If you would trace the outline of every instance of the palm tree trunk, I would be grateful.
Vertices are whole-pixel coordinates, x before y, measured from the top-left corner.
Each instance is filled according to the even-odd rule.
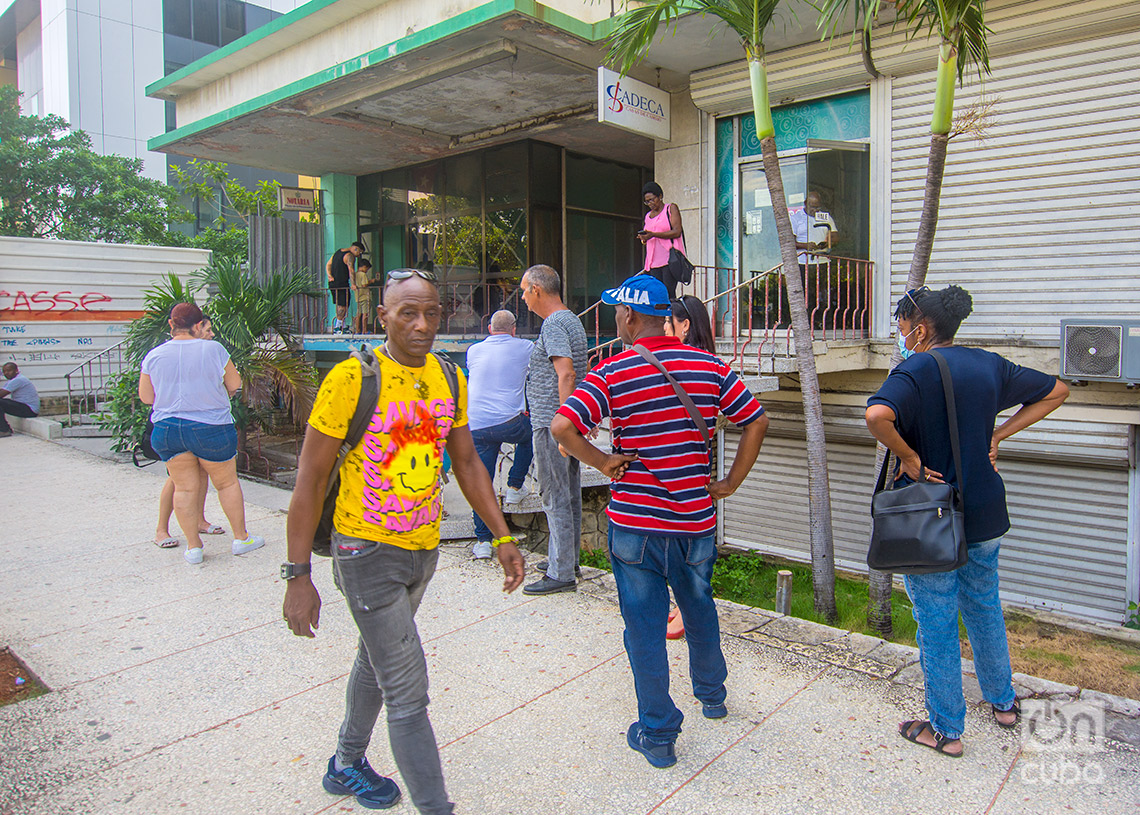
[[[934,133],[932,137],[928,157],[928,164],[923,203],[907,285],[907,291],[924,286],[937,228],[941,192],[950,135]]]
[[[804,409],[808,463],[809,517],[810,548],[812,564],[814,608],[830,622],[836,619],[834,551],[829,482],[820,390],[814,356],[810,319],[808,315],[798,263],[795,240],[786,204],[774,136],[769,136],[761,140],[763,162],[777,229],[792,321],[796,357]]]

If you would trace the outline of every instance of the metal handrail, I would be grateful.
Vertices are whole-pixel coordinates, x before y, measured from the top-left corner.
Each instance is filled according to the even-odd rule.
[[[92,396],[92,405],[97,404],[100,392],[105,398],[109,379],[123,370],[125,366],[123,348],[129,341],[125,339],[102,350],[94,356],[86,360],[65,374],[68,396],[68,426],[73,424],[73,407],[72,378],[76,373],[80,374],[81,397],[85,406],[88,398]],[[99,369],[97,374],[94,369],[97,364]],[[112,354],[116,357],[115,362],[111,360]]]

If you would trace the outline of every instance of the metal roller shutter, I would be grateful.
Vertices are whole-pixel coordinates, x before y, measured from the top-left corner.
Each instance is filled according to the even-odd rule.
[[[958,93],[956,105],[961,110],[981,96],[995,103],[985,140],[957,137],[949,149],[937,234],[927,281],[934,288],[956,282],[971,290],[975,311],[958,332],[959,339],[1010,337],[1038,343],[1056,344],[1061,317],[1126,318],[1140,312],[1140,288],[1136,284],[1140,255],[1140,143],[1135,136],[1135,123],[1140,116],[1140,56],[1135,31],[1003,56],[991,60],[992,74],[980,84],[975,77]],[[929,72],[896,77],[892,85],[892,216],[891,239],[892,303],[902,296],[923,197],[934,86]]]
[[[1128,500],[1127,425],[1089,425],[1082,434],[1062,426],[1083,423],[1046,421],[1035,427],[1036,439],[1023,438],[1005,443],[999,465],[1005,484],[1012,528],[1003,545],[1001,572],[1003,600],[1014,604],[1049,609],[1119,625],[1127,599]],[[808,563],[809,559],[806,452],[801,426],[789,404],[772,409],[773,429],[748,480],[722,507],[724,542]],[[855,572],[863,572],[870,526],[869,503],[873,487],[875,447],[870,443],[836,439],[849,420],[850,407],[833,416],[828,405],[828,449],[836,565]],[[740,434],[725,432],[725,461],[731,463]]]
[[[1034,606],[1117,624],[1121,623],[1127,596],[1128,474],[1127,467],[1093,467],[1058,463],[1042,459],[999,459],[999,467],[1006,486],[1011,528],[1002,545],[1001,565],[1002,599],[1018,605]]]

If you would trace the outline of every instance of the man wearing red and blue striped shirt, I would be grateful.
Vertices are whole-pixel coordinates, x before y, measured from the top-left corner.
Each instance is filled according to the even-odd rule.
[[[625,644],[635,681],[639,717],[627,731],[627,743],[657,768],[675,764],[674,744],[684,717],[670,696],[665,638],[671,586],[685,624],[693,689],[706,718],[727,716],[725,680],[727,673],[710,579],[716,558],[714,501],[735,493],[754,464],[769,423],[763,408],[724,361],[664,334],[664,321],[671,307],[664,284],[649,275],[637,275],[602,295],[602,301],[616,306],[618,335],[627,346],[641,345],[655,356],[693,402],[708,427],[714,427],[718,412],[743,429],[736,457],[724,480],[712,480],[708,441],[664,374],[633,349],[612,357],[590,372],[556,414],[550,431],[567,452],[612,478],[609,518],[609,548],[625,629]],[[585,436],[608,416],[615,450],[608,455],[589,443]]]

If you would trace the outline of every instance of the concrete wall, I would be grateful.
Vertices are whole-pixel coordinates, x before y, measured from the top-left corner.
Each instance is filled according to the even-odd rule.
[[[129,321],[143,314],[143,291],[169,272],[185,279],[208,263],[210,254],[205,250],[0,237],[0,363],[14,361],[44,396],[67,395],[65,375],[103,350],[121,341]]]

